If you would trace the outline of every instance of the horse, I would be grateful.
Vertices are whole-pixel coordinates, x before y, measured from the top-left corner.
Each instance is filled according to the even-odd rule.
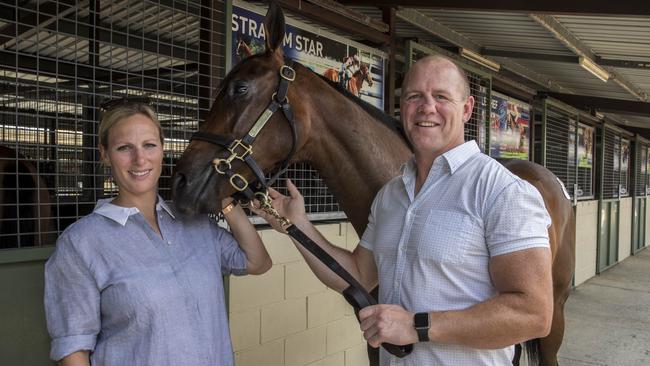
[[[368,83],[368,86],[372,87],[373,83],[372,76],[369,69],[369,64],[365,63],[361,63],[359,70],[355,71],[348,82],[348,86],[347,87],[349,92],[358,97],[363,86],[364,81]],[[339,71],[334,68],[328,68],[323,72],[323,76],[328,79],[336,83],[340,83],[339,76]]]
[[[0,145],[0,248],[10,248],[47,245],[47,237],[51,221],[51,201],[47,186],[43,178],[37,175],[37,170],[34,164],[13,149]]]
[[[235,52],[239,62],[253,55],[254,54],[252,48],[246,41],[243,37],[238,37],[238,40],[236,46],[236,52]]]
[[[372,201],[379,190],[387,181],[399,174],[401,165],[413,154],[398,122],[330,81],[299,64],[293,62],[293,72],[288,72],[281,46],[284,35],[284,17],[278,5],[272,2],[265,20],[267,35],[265,52],[251,57],[235,66],[224,79],[212,107],[198,133],[238,139],[227,148],[201,138],[192,139],[175,167],[172,191],[175,203],[180,212],[189,215],[219,211],[221,199],[247,189],[248,183],[260,176],[249,165],[252,158],[258,169],[266,173],[274,171],[290,162],[308,162],[319,172],[360,237],[366,227]],[[553,261],[554,308],[552,330],[546,338],[525,342],[530,355],[543,365],[554,365],[564,332],[564,304],[569,294],[574,267],[575,227],[572,207],[556,177],[546,168],[527,161],[515,160],[503,165],[532,184],[540,191],[552,220],[549,232]],[[291,112],[269,113],[269,101],[274,104],[277,95],[286,91],[286,97],[276,101],[290,105]],[[370,365],[378,365],[378,350],[369,348]],[[264,118],[266,123],[259,128],[259,121]],[[213,166],[213,159],[221,163]]]

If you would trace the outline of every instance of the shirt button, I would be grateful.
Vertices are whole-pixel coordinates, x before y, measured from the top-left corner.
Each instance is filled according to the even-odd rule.
[[[167,244],[170,245],[173,243],[171,241],[167,241]]]

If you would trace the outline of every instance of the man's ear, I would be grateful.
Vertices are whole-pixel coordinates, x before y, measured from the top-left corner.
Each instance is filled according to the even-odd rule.
[[[474,100],[473,96],[469,95],[463,106],[463,119],[464,123],[467,123],[471,118],[475,100]]]

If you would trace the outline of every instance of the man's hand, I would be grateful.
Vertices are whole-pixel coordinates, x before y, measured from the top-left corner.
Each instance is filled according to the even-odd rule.
[[[268,189],[269,198],[271,199],[271,206],[277,211],[279,215],[285,217],[294,223],[297,223],[301,221],[308,221],[305,209],[304,199],[294,184],[287,178],[286,185],[289,193],[289,197],[284,195],[272,188]],[[284,229],[276,219],[261,209],[258,201],[255,201],[251,206],[251,210],[256,214],[264,219],[277,231],[282,233],[286,233]]]
[[[383,343],[390,343],[396,345],[404,345],[418,343],[418,337],[413,322],[414,314],[397,305],[380,304],[366,307],[359,311],[359,317],[361,329],[364,333],[364,337],[372,347],[378,347]]]

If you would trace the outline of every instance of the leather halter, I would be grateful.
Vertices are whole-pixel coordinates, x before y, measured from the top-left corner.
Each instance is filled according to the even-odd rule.
[[[206,132],[197,132],[193,134],[190,140],[200,140],[209,142],[227,149],[231,153],[226,159],[216,158],[212,161],[213,167],[218,174],[227,176],[232,186],[249,201],[253,200],[256,194],[267,191],[268,187],[273,184],[282,173],[287,169],[288,165],[296,150],[298,137],[297,128],[287,95],[289,83],[295,80],[296,75],[292,60],[285,58],[285,63],[279,70],[280,79],[277,90],[272,96],[270,102],[244,137],[240,139],[235,139],[227,136],[214,134]],[[262,170],[252,156],[253,150],[252,144],[259,133],[278,109],[281,109],[292,131],[292,146],[290,152],[282,162],[279,171],[267,181]],[[231,163],[235,158],[246,163],[257,179],[257,185],[253,189],[248,181],[241,175],[233,171]]]

